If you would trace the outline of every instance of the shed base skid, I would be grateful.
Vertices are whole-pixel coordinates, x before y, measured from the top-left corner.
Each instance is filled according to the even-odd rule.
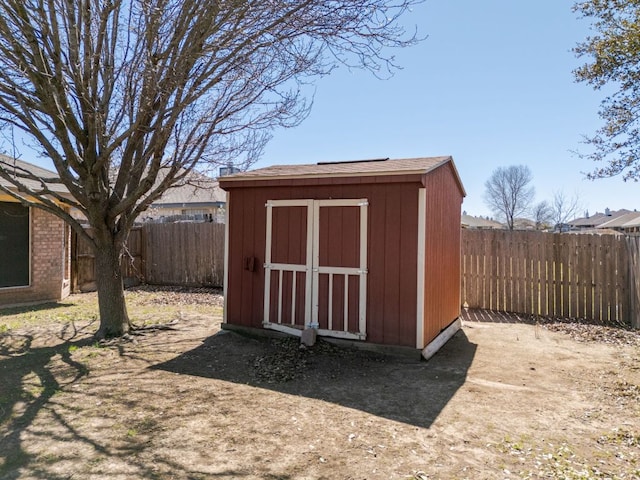
[[[460,318],[457,318],[447,327],[440,332],[421,352],[422,357],[426,360],[428,360],[439,351],[440,348],[445,345],[447,341],[453,337],[457,331],[461,329],[462,324]]]
[[[461,327],[461,323],[460,319],[456,319],[435,338],[425,349],[421,350],[410,347],[378,344],[346,339],[342,339],[322,336],[322,340],[347,348],[353,348],[387,355],[391,355],[405,358],[410,360],[419,361],[423,358],[428,359],[432,357]],[[221,323],[221,330],[235,332],[242,335],[257,338],[277,338],[301,336],[286,332],[270,329],[241,326],[227,323]]]

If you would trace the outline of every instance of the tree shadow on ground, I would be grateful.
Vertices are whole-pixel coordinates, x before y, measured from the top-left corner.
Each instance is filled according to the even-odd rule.
[[[433,358],[426,362],[362,351],[354,348],[339,347],[321,340],[312,348],[300,349],[298,338],[249,338],[236,333],[223,331],[206,339],[200,346],[167,362],[151,367],[177,373],[221,380],[268,389],[283,393],[316,399],[359,410],[381,417],[421,427],[428,428],[463,384],[478,347],[469,341],[461,329]]]
[[[115,462],[124,466],[131,478],[182,478],[191,479],[216,478],[253,478],[250,471],[228,469],[215,473],[203,472],[167,458],[155,458],[154,463],[172,474],[160,475],[151,463],[138,455],[147,447],[135,437],[123,442],[111,442],[100,435],[100,428],[113,429],[113,412],[106,412],[100,417],[106,420],[105,425],[91,429],[83,429],[77,415],[96,415],[88,407],[104,402],[116,401],[101,389],[83,388],[83,384],[93,375],[91,368],[73,358],[73,352],[84,347],[101,349],[92,334],[92,322],[78,329],[73,323],[65,325],[44,342],[33,334],[11,332],[0,334],[0,480],[16,480],[24,477],[51,480],[77,478],[72,470],[59,469],[55,463],[67,462],[79,469],[92,469],[91,465],[77,463],[76,451],[86,447],[94,461]],[[32,438],[47,438],[52,449],[32,448]],[[123,478],[118,473],[103,471],[99,478]],[[74,445],[72,449],[56,450],[60,444]],[[289,475],[277,475],[273,479],[290,480]]]
[[[88,374],[86,367],[70,358],[72,349],[90,344],[91,339],[74,328],[72,333],[65,326],[58,336],[60,342],[52,347],[33,347],[34,336],[30,334],[7,333],[0,335],[0,375],[2,379],[0,393],[0,461],[0,478],[5,479],[19,478],[18,468],[29,463],[32,456],[23,448],[22,441],[23,434],[33,423],[40,412],[47,407],[54,395],[77,382]],[[52,359],[57,356],[74,372],[64,383],[59,382],[51,369]]]

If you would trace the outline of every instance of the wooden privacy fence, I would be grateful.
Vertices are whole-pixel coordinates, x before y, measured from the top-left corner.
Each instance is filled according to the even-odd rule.
[[[461,303],[468,307],[546,316],[579,318],[608,323],[623,323],[640,329],[640,236],[627,236],[531,232],[527,231],[477,230],[462,229]],[[213,223],[176,223],[172,224],[147,224],[133,229],[129,237],[122,269],[128,284],[145,283],[161,285],[222,286],[224,274],[224,225]],[[95,289],[94,259],[89,247],[74,235],[72,241],[72,287],[74,291]]]
[[[171,224],[150,224],[142,226],[142,231],[145,232],[145,269],[146,283],[164,285],[215,286],[222,287],[224,277],[224,253],[225,225],[217,223],[175,223]]]
[[[96,289],[95,278],[96,280],[94,255],[88,243],[78,236],[76,232],[72,230],[71,243],[71,289],[73,292],[82,291],[90,291]],[[136,227],[130,233],[127,244],[127,250],[122,265],[123,274],[127,285],[136,284],[144,281],[144,263],[143,259],[144,247],[143,233],[141,229]]]
[[[147,224],[133,229],[129,236],[122,266],[126,284],[147,283],[157,285],[222,286],[224,274],[224,224],[210,223],[175,223],[171,224]],[[85,291],[95,289],[95,264],[93,255],[89,246],[74,234],[72,241],[72,291]]]
[[[640,304],[640,238],[619,235],[557,234],[540,232],[489,230],[464,230],[462,232],[462,304],[469,307],[547,316],[579,318],[608,323],[622,323],[640,328],[639,308]]]

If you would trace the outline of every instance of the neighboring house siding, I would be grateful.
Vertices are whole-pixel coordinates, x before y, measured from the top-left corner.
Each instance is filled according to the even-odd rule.
[[[29,286],[21,287],[0,288],[0,306],[41,302],[60,299],[68,294],[69,276],[69,245],[65,238],[68,234],[68,229],[62,220],[48,213],[36,208],[31,208],[30,217],[30,232],[31,262],[30,269],[31,277]]]

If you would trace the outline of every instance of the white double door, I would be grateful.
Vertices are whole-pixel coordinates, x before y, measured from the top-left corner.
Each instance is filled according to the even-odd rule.
[[[271,200],[266,203],[266,249],[265,254],[264,327],[299,335],[303,328],[313,327],[322,335],[346,338],[366,339],[367,251],[367,225],[368,203],[366,199],[340,199],[310,200]]]

